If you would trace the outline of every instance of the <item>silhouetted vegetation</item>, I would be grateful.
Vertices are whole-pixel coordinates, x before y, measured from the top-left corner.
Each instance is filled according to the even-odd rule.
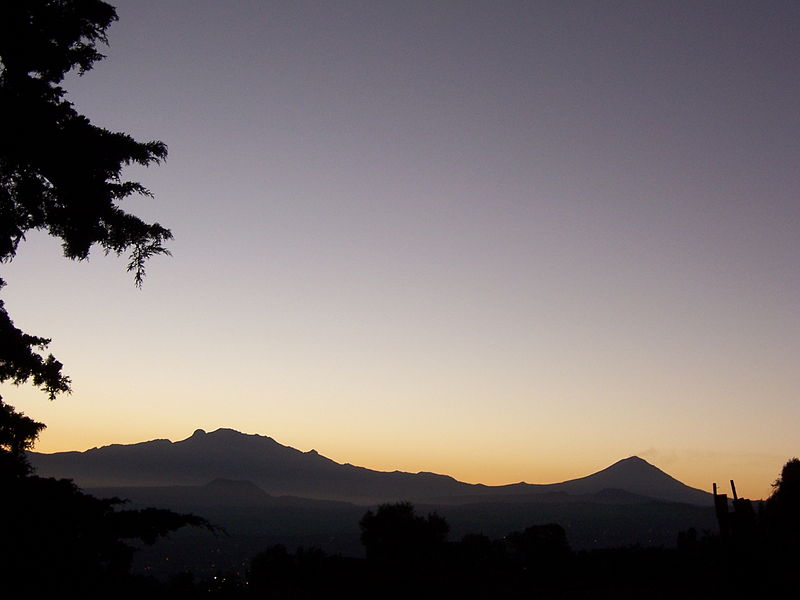
[[[132,589],[134,580],[129,572],[136,542],[151,544],[171,532],[188,525],[212,528],[208,522],[200,517],[153,508],[138,510],[118,510],[123,501],[117,498],[99,499],[82,492],[69,480],[33,476],[24,454],[44,426],[7,405],[1,405],[0,414],[0,591],[43,594],[53,592],[84,595],[109,594],[119,595]]]
[[[570,549],[564,529],[556,524],[535,525],[494,540],[480,534],[471,534],[456,542],[446,542],[447,524],[440,515],[417,516],[409,503],[381,505],[376,511],[368,511],[360,523],[367,556],[365,560],[334,558],[318,551],[300,550],[294,555],[281,546],[271,548],[251,561],[249,594],[266,598],[316,598],[342,595],[360,598],[374,597],[553,598],[696,598],[737,597],[743,592],[754,594],[781,589],[770,578],[770,562],[759,558],[772,551],[766,538],[750,538],[758,546],[745,548],[710,532],[684,531],[677,534],[677,549],[633,547],[575,552]]]
[[[61,240],[64,255],[69,259],[85,260],[94,246],[119,255],[130,251],[128,266],[137,285],[142,284],[147,258],[168,252],[163,244],[172,237],[170,231],[157,223],[150,224],[121,209],[118,203],[133,194],[151,195],[140,183],[121,180],[122,169],[129,164],[149,165],[166,159],[166,145],[158,141],[138,142],[125,133],[113,132],[94,125],[65,99],[66,92],[60,85],[67,73],[76,69],[82,75],[103,57],[95,46],[106,41],[106,30],[117,17],[115,8],[99,0],[10,0],[0,3],[0,185],[0,262],[11,262],[29,230],[42,230]],[[0,300],[0,382],[31,383],[45,391],[51,399],[70,390],[70,380],[62,371],[62,364],[51,355],[42,355],[51,340],[27,334],[16,328]],[[0,278],[0,289],[6,284]]]
[[[255,555],[242,572],[219,572],[213,577],[197,581],[190,575],[175,576],[155,590],[187,597],[212,595],[234,598],[302,599],[341,597],[354,598],[702,598],[755,597],[782,592],[792,584],[792,568],[798,560],[796,523],[800,509],[795,488],[800,462],[794,459],[786,464],[769,500],[753,512],[752,529],[733,527],[728,535],[692,529],[676,532],[676,547],[664,548],[626,547],[579,551],[571,550],[564,528],[556,524],[536,524],[494,540],[480,533],[468,534],[458,541],[448,541],[448,523],[442,514],[417,515],[411,503],[384,504],[363,514],[360,525],[366,558],[341,557],[308,547],[291,551],[284,545],[273,545]],[[739,504],[730,503],[729,509],[751,505],[738,497]]]
[[[59,480],[29,476],[11,478],[0,475],[3,491],[0,501],[2,520],[0,540],[0,567],[1,589],[31,592],[120,593],[131,583],[130,566],[136,542],[151,544],[168,533],[187,525],[211,527],[202,518],[159,509],[133,510],[119,510],[120,499],[99,499],[82,492],[69,480]]]
[[[97,244],[106,252],[118,254],[131,250],[128,269],[134,273],[135,281],[141,284],[146,260],[154,255],[167,253],[163,244],[172,234],[157,223],[149,224],[121,209],[117,203],[133,194],[151,195],[140,183],[121,180],[121,169],[130,164],[147,165],[165,160],[167,152],[165,144],[159,141],[139,142],[124,133],[110,131],[94,125],[65,99],[65,90],[59,85],[69,71],[76,70],[82,74],[103,58],[95,46],[107,41],[106,30],[117,18],[115,8],[99,0],[10,0],[0,5],[0,121],[3,134],[0,145],[0,261],[11,261],[28,230],[43,230],[60,239],[65,257],[81,260],[87,258],[92,247]]]
[[[782,552],[796,555],[800,554],[800,460],[793,458],[783,466],[780,476],[773,484],[773,492],[766,502],[762,516],[765,528],[765,533],[770,544],[776,547]]]
[[[360,522],[361,538],[368,558],[374,562],[411,565],[432,562],[441,554],[449,529],[446,520],[434,513],[430,514],[426,517],[419,516],[414,513],[414,507],[408,502],[380,505],[375,512],[368,510]]]
[[[20,412],[15,411],[14,407],[3,403],[0,396],[0,473],[4,473],[7,478],[18,478],[30,474],[32,470],[26,459],[25,452],[32,447],[40,432],[45,428],[44,424],[37,422]]]
[[[106,30],[117,17],[115,8],[99,0],[11,0],[0,3],[0,234],[0,262],[11,262],[28,231],[42,230],[59,239],[66,258],[85,260],[94,246],[119,255],[130,251],[128,266],[137,285],[142,285],[147,258],[168,252],[164,246],[172,234],[157,223],[150,224],[122,210],[117,203],[133,194],[151,195],[140,183],[121,180],[122,169],[129,164],[150,165],[166,158],[166,147],[161,141],[138,142],[126,134],[99,128],[73,108],[60,84],[69,71],[87,72],[102,57],[95,45],[106,42]],[[71,481],[34,477],[25,456],[44,426],[0,400],[0,597],[37,597],[50,591],[69,596],[132,595],[140,586],[129,572],[135,542],[148,544],[185,525],[211,527],[203,518],[158,509],[119,510],[121,499],[98,499],[80,491]],[[45,392],[52,401],[60,393],[69,393],[71,382],[54,356],[43,354],[51,340],[22,332],[14,324],[0,300],[0,383],[31,383]]]

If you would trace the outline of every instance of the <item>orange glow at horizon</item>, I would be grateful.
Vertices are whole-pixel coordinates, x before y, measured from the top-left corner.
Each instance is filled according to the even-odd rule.
[[[483,455],[473,447],[451,447],[445,455],[426,454],[424,449],[406,449],[377,445],[372,449],[364,448],[363,444],[329,443],[324,446],[297,442],[263,433],[258,434],[272,437],[279,443],[305,452],[313,448],[322,455],[341,464],[347,463],[379,471],[431,472],[450,476],[462,482],[495,486],[522,482],[538,484],[557,483],[590,475],[632,455],[609,457],[602,462],[573,454],[557,456],[537,457],[517,456],[515,460],[508,460],[504,457]],[[676,453],[659,457],[653,450],[639,453],[640,457],[687,485],[710,492],[713,483],[717,483],[723,492],[730,494],[728,480],[734,478],[739,496],[755,500],[767,498],[771,491],[771,484],[778,475],[783,464],[792,457],[762,456],[717,456],[687,451],[682,457]],[[83,450],[114,444],[131,444],[151,440],[155,437],[123,435],[121,431],[115,432],[85,427],[52,436],[46,429],[33,450],[46,453]],[[188,430],[180,434],[159,436],[175,442],[188,438],[194,432]],[[206,427],[207,432],[215,431],[216,427]]]

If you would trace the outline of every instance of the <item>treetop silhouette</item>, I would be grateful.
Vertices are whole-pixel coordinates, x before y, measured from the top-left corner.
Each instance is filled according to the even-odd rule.
[[[96,45],[107,42],[106,29],[118,18],[114,7],[99,0],[11,0],[0,4],[0,132],[0,256],[0,262],[11,262],[29,230],[43,230],[61,240],[65,257],[84,261],[95,245],[118,255],[129,252],[127,270],[133,273],[135,285],[142,286],[147,258],[169,252],[164,245],[173,235],[158,223],[148,223],[122,209],[118,203],[133,194],[152,196],[139,182],[122,180],[122,170],[129,164],[149,165],[163,161],[168,153],[165,143],[158,141],[139,142],[127,134],[100,128],[76,111],[60,84],[68,72],[75,70],[82,75],[103,57]],[[16,327],[0,299],[0,383],[22,384],[30,381],[53,399],[59,394],[70,392],[71,381],[62,371],[62,364],[51,354],[43,354],[51,339],[28,334]],[[4,428],[14,427],[13,412],[3,410]],[[0,289],[6,284],[0,277]]]
[[[765,521],[767,537],[774,546],[781,551],[784,556],[796,558],[800,557],[800,459],[792,458],[783,465],[779,478],[773,483],[773,491],[766,503],[763,517]]]
[[[369,558],[380,561],[413,561],[428,557],[437,552],[445,542],[450,528],[445,520],[434,512],[425,517],[416,515],[412,503],[406,502],[380,505],[375,512],[369,510],[360,521],[361,539]]]
[[[65,257],[84,261],[95,245],[118,255],[129,252],[128,271],[132,272],[136,286],[142,286],[147,258],[169,253],[164,244],[173,235],[158,223],[148,223],[121,209],[118,203],[133,194],[152,196],[142,184],[121,179],[126,165],[159,163],[166,158],[167,148],[161,141],[139,142],[128,135],[95,126],[65,99],[66,91],[59,85],[67,73],[75,69],[82,75],[103,57],[95,46],[107,42],[106,30],[117,17],[115,8],[99,0],[7,0],[0,3],[0,245],[0,262],[11,262],[29,230],[42,230],[61,240]],[[156,509],[118,511],[119,498],[100,500],[82,492],[70,481],[34,477],[25,456],[44,427],[0,399],[0,553],[0,579],[3,591],[79,593],[123,590],[134,549],[125,540],[137,539],[146,545],[186,524],[212,528],[203,518]],[[0,383],[32,383],[53,398],[70,390],[70,381],[53,355],[42,355],[51,340],[22,332],[14,323],[0,300]]]
[[[169,252],[164,245],[173,235],[158,223],[148,223],[122,209],[118,203],[133,194],[152,196],[139,182],[122,180],[122,170],[129,164],[149,165],[163,161],[168,153],[165,143],[158,141],[139,142],[126,133],[114,132],[94,125],[65,98],[66,92],[60,85],[66,74],[75,69],[82,75],[104,56],[97,50],[98,43],[107,43],[106,30],[118,17],[114,8],[101,0],[11,0],[0,4],[0,132],[0,254],[0,262],[11,262],[29,230],[43,230],[61,240],[65,257],[84,261],[95,245],[118,255],[129,252],[127,269],[133,273],[135,285],[142,286],[147,258]],[[62,364],[51,355],[43,356],[50,339],[26,334],[16,327],[0,301],[0,332],[3,342],[0,352],[0,382],[19,384],[30,381],[51,397],[70,391],[70,380],[62,372]]]
[[[106,30],[117,17],[115,9],[100,0],[79,0],[56,2],[45,0],[5,1],[0,8],[0,123],[3,132],[0,149],[0,261],[11,261],[26,233],[32,229],[43,230],[60,239],[66,258],[85,260],[94,244],[119,255],[131,249],[128,270],[133,272],[136,284],[141,286],[147,258],[168,252],[163,244],[172,237],[171,232],[157,223],[150,224],[120,209],[118,202],[133,194],[152,195],[141,183],[121,180],[123,167],[132,164],[148,165],[165,160],[167,153],[166,145],[159,141],[139,142],[127,134],[108,130],[94,125],[65,99],[65,90],[59,85],[67,73],[76,68],[82,75],[104,56],[96,50],[97,43],[107,43]]]

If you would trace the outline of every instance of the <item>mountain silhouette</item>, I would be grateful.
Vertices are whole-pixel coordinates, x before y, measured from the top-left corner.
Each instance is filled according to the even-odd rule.
[[[305,452],[280,444],[270,437],[222,429],[209,433],[198,428],[189,438],[177,442],[161,439],[129,445],[116,444],[81,452],[29,453],[29,460],[41,476],[73,479],[80,487],[91,488],[211,486],[202,494],[216,493],[220,498],[229,497],[230,502],[262,502],[271,496],[292,496],[366,504],[403,500],[444,504],[464,504],[489,501],[520,502],[545,501],[548,496],[585,497],[601,494],[627,495],[626,504],[633,498],[686,503],[710,506],[711,494],[689,487],[638,457],[626,458],[590,476],[554,484],[533,484],[521,483],[499,486],[465,483],[448,476],[431,473],[383,472],[333,461],[312,450]]]
[[[622,460],[590,476],[565,482],[559,485],[563,490],[571,494],[592,493],[599,489],[618,489],[627,491],[631,493],[654,498],[697,504],[708,504],[710,493],[687,486],[636,455]]]
[[[496,490],[506,490],[500,493],[509,499],[518,499],[525,496],[548,494],[564,494],[576,497],[583,495],[597,495],[601,492],[610,498],[615,491],[621,500],[625,494],[639,498],[647,498],[671,502],[678,502],[708,506],[712,499],[709,493],[686,485],[639,457],[633,456],[617,462],[605,469],[585,477],[552,484],[532,484],[522,483],[503,486],[497,486]]]

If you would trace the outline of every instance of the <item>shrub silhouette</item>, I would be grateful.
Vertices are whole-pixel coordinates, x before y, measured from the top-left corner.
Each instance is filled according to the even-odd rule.
[[[795,557],[800,556],[800,459],[792,458],[783,466],[780,476],[773,484],[773,492],[767,500],[761,516],[767,542],[776,551],[785,557],[791,556]]]
[[[3,492],[0,496],[0,590],[46,593],[51,592],[82,594],[121,593],[130,583],[129,571],[134,550],[130,542],[137,540],[148,545],[172,531],[187,525],[211,527],[203,518],[153,508],[141,510],[116,510],[122,501],[116,498],[98,499],[81,491],[69,480],[58,480],[33,476],[16,477],[0,472]]]
[[[571,552],[564,528],[557,524],[532,525],[521,532],[512,532],[506,538],[511,563],[521,570],[527,577],[532,578],[540,585],[550,585],[558,583],[560,577],[564,574]]]
[[[383,562],[424,562],[432,559],[440,553],[445,543],[449,528],[445,519],[434,513],[424,517],[415,514],[413,504],[406,502],[379,505],[376,512],[368,511],[360,521],[361,539],[366,551],[368,559]]]

